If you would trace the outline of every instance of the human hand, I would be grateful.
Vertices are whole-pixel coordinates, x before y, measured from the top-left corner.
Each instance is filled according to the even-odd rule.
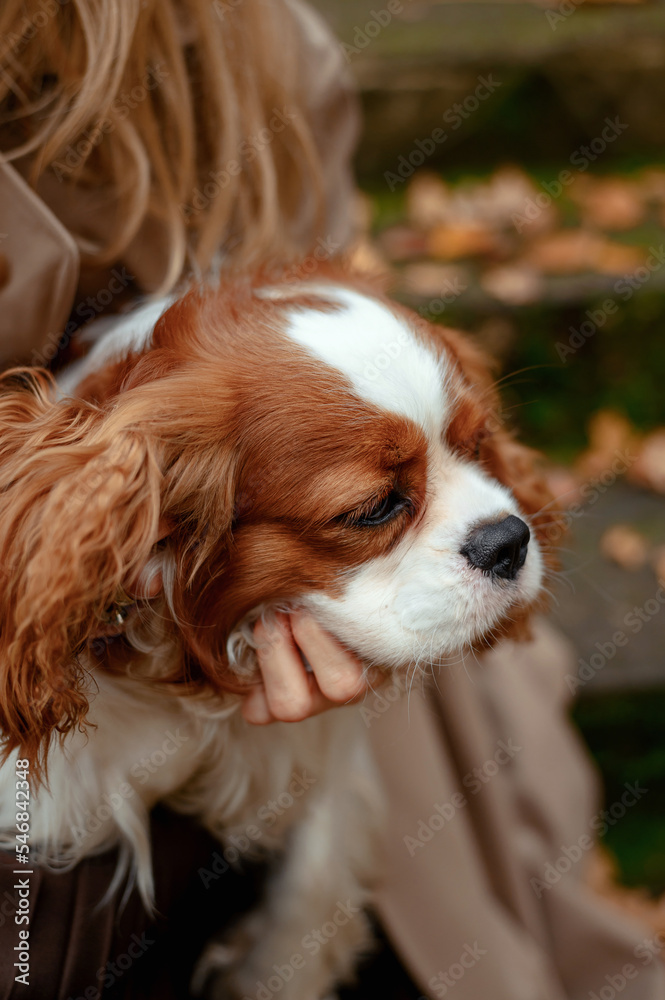
[[[255,725],[264,725],[274,721],[295,722],[321,713],[333,707],[362,700],[376,675],[363,675],[363,664],[320,627],[312,617],[304,612],[277,615],[275,625],[267,629],[260,621],[255,627],[254,634],[257,644],[257,655],[262,679],[245,698],[242,708],[242,714],[246,721]],[[311,672],[306,669],[300,652],[311,666]]]

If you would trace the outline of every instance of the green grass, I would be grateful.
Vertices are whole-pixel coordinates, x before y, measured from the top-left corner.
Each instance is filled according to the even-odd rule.
[[[625,784],[637,782],[649,791],[608,831],[603,841],[616,857],[621,880],[628,886],[643,886],[656,896],[665,891],[665,690],[656,690],[633,693],[601,694],[581,699],[575,707],[574,717],[602,774],[605,788],[605,803],[609,805],[620,800]]]
[[[508,385],[503,395],[507,406],[514,406],[520,429],[526,439],[555,457],[578,451],[586,442],[586,427],[590,415],[604,407],[624,412],[639,429],[647,430],[665,423],[665,394],[662,389],[665,379],[665,295],[639,292],[613,316],[573,355],[562,364],[556,350],[557,342],[567,343],[571,327],[577,330],[586,318],[586,308],[567,309],[537,308],[514,311],[513,317],[519,330],[515,345],[504,364],[505,372],[533,368],[522,376],[519,385]],[[593,309],[596,303],[590,301],[588,308]]]

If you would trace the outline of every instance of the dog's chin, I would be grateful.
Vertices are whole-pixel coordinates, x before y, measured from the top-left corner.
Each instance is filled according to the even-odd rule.
[[[528,633],[525,624],[542,597],[543,575],[542,561],[532,556],[530,564],[515,582],[498,581],[456,566],[448,588],[429,590],[417,579],[412,590],[407,586],[391,593],[391,600],[372,599],[371,588],[333,596],[323,591],[311,592],[298,600],[286,603],[262,603],[254,607],[231,633],[226,646],[230,668],[240,678],[248,679],[256,675],[257,665],[254,626],[261,619],[269,628],[276,614],[305,610],[345,648],[368,666],[393,673],[413,670],[416,665],[428,670],[431,665],[450,663],[490,648],[505,637],[523,638]]]
[[[429,673],[431,669],[462,662],[469,656],[472,660],[507,638],[524,639],[529,633],[527,624],[533,609],[531,605],[527,606],[517,604],[508,613],[489,624],[485,621],[476,623],[466,629],[457,629],[453,636],[447,631],[419,634],[410,648],[397,655],[391,650],[373,647],[368,643],[360,643],[337,632],[336,639],[352,653],[372,667],[382,669],[389,674],[411,674],[414,668],[420,668]]]
[[[469,614],[466,622],[455,629],[455,635],[443,639],[441,655],[445,656],[462,655],[471,651],[478,652],[492,648],[501,640],[508,637],[523,637],[527,632],[525,624],[537,608],[543,596],[542,588],[525,593],[520,589],[517,594],[503,595],[489,594],[485,600],[479,595],[474,595],[475,600],[469,600]]]
[[[355,602],[332,600],[321,594],[311,595],[304,605],[322,627],[367,665],[391,673],[397,673],[420,666],[427,671],[431,665],[449,664],[489,648],[505,637],[523,638],[527,633],[525,624],[538,602],[542,590],[530,587],[526,593],[519,587],[482,594],[483,587],[473,593],[461,586],[455,600],[446,602],[445,609],[438,600],[421,600],[415,608],[410,600],[407,607],[400,607],[398,613],[382,614],[380,609],[365,615]]]

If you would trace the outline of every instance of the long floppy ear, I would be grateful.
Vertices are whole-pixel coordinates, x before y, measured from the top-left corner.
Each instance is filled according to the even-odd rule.
[[[122,414],[105,412],[79,400],[57,400],[54,385],[47,373],[23,369],[10,372],[0,379],[0,725],[3,756],[17,748],[32,761],[38,778],[44,766],[49,743],[54,732],[64,735],[84,722],[88,706],[86,691],[88,680],[76,656],[125,582],[136,577],[147,560],[157,533],[161,473],[149,445]]]

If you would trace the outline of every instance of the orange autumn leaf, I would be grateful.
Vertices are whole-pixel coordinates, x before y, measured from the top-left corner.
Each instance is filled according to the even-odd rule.
[[[600,544],[600,550],[605,557],[627,571],[635,571],[643,567],[647,561],[648,549],[646,539],[630,525],[616,524],[610,528],[603,534]]]
[[[558,274],[581,273],[595,270],[610,274],[621,274],[633,270],[643,262],[644,252],[641,248],[614,243],[599,235],[582,228],[562,230],[539,238],[531,244],[528,259],[532,265],[546,273]]]
[[[645,437],[641,445],[638,457],[630,472],[630,477],[633,481],[645,486],[661,494],[665,494],[665,428],[660,428]]]
[[[472,257],[488,255],[499,249],[500,243],[496,235],[489,230],[479,225],[464,225],[448,226],[442,225],[434,228],[429,234],[427,240],[427,252],[435,258],[446,260],[453,260],[466,257]]]
[[[596,178],[585,175],[576,183],[571,191],[571,196],[579,205],[584,223],[601,229],[624,230],[636,227],[643,221],[645,213],[644,191],[637,182],[618,177]]]

